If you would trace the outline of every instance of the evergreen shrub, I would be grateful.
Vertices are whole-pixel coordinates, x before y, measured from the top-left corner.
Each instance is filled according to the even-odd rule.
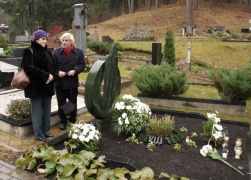
[[[146,65],[141,67],[141,68],[134,70],[133,75],[133,81],[135,82],[136,86],[142,93],[150,95],[167,96],[182,94],[187,91],[189,86],[186,83],[186,76],[185,72],[178,72],[175,67],[169,65],[169,64],[165,63],[164,64],[158,65]]]
[[[0,35],[0,48],[3,48],[4,51],[8,50],[8,44],[4,38],[4,37]]]
[[[100,54],[105,55],[109,53],[109,49],[108,48],[107,43],[106,43],[99,41],[89,41],[91,42],[87,42],[87,48],[88,48],[93,51],[97,53],[98,54]]]
[[[174,41],[174,34],[173,32],[169,27],[166,31],[165,37],[165,41],[163,53],[163,57],[164,61],[172,66],[175,66],[176,64],[175,50]]]
[[[119,42],[111,43],[104,42],[98,41],[90,41],[88,42],[87,43],[87,48],[88,48],[93,51],[97,53],[98,54],[102,55],[106,55],[109,54],[109,49],[113,46],[111,45],[116,44],[116,48],[118,52],[119,51],[124,52],[124,47]]]
[[[144,39],[149,40],[153,40],[154,38],[155,37],[151,34],[148,34],[144,36]]]
[[[246,100],[250,97],[251,97],[251,67],[250,65],[246,67],[239,69],[229,69],[223,68],[215,70],[209,72],[209,76],[218,91],[219,94],[221,98],[224,102],[231,103],[235,101],[239,101]]]

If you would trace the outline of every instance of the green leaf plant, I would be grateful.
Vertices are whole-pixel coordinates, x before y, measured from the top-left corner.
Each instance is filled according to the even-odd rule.
[[[128,141],[134,143],[139,144],[138,140],[135,134],[131,134],[133,135],[129,137],[125,140],[128,142]]]
[[[155,145],[152,141],[147,144],[147,148],[149,151],[153,151],[155,147]]]
[[[66,149],[61,150],[57,150],[47,145],[40,145],[36,147],[28,150],[21,155],[15,162],[15,166],[27,170],[37,170],[38,174],[43,177],[47,177],[48,175],[55,176],[53,179],[62,180],[60,179],[95,180],[93,179],[108,180],[126,179],[137,180],[146,179],[151,180],[160,178],[164,178],[173,179],[174,177],[172,174],[171,176],[166,173],[161,173],[158,177],[154,176],[154,171],[148,167],[144,167],[140,170],[130,171],[125,167],[112,169],[106,167],[106,163],[105,156],[101,156],[97,157],[96,154],[90,151],[83,150],[78,153],[71,153]],[[185,177],[174,176],[179,179]]]

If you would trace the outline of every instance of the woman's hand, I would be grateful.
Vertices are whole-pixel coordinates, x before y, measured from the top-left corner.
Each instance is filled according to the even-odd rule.
[[[49,84],[52,80],[53,82],[54,77],[50,74],[48,79],[45,84]]]

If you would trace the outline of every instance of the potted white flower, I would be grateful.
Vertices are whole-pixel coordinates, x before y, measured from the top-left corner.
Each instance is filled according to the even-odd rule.
[[[119,136],[122,133],[136,134],[138,133],[146,127],[149,121],[149,118],[151,114],[151,110],[150,110],[149,106],[143,103],[138,99],[130,95],[125,94],[125,95],[119,98],[118,99],[113,108],[113,125],[115,132],[116,130]]]
[[[69,128],[68,127],[69,144],[74,145],[76,145],[77,148],[84,149],[90,151],[94,151],[98,149],[98,144],[101,137],[101,134],[96,128],[93,124],[89,124],[85,123],[87,124],[71,124]]]

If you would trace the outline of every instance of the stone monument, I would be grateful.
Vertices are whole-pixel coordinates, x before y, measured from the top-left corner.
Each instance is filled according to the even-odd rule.
[[[7,33],[9,29],[9,26],[4,24],[1,24],[0,27],[0,35],[4,37],[4,39],[8,42],[10,42],[10,35],[8,34]]]
[[[196,26],[193,21],[193,17],[192,4],[192,0],[186,0],[186,23],[184,27],[183,28],[183,32],[182,34],[186,36],[190,35],[189,36],[195,35],[195,30]]]
[[[188,52],[186,62],[189,63],[190,63],[191,55],[192,43],[190,42],[188,42]]]
[[[116,45],[113,45],[108,56],[107,56],[105,60],[99,60],[94,63],[88,74],[85,86],[85,102],[88,112],[96,118],[91,121],[99,131],[101,131],[110,125],[112,117],[112,107],[115,101],[118,97],[120,93],[121,81],[120,72],[118,66],[118,61]],[[103,86],[103,93],[101,89],[102,84]]]
[[[79,4],[76,4],[72,7],[74,7],[74,21],[76,37],[76,47],[77,47],[85,52],[86,48],[86,36],[87,18],[87,6],[83,3]]]
[[[91,35],[87,36],[93,41],[98,41],[99,39],[99,33],[97,27],[95,27],[92,33],[89,34]]]
[[[135,22],[133,27],[130,28],[125,38],[122,39],[125,40],[146,40],[145,37],[147,35],[151,35],[151,31],[148,30],[140,27],[139,28],[138,23]],[[149,40],[148,38],[147,40]],[[154,40],[153,38],[152,40]]]

